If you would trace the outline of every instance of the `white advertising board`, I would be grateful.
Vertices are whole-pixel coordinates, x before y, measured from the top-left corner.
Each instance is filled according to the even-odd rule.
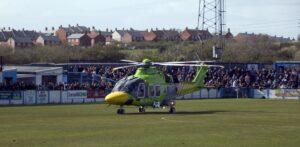
[[[87,91],[85,90],[80,90],[76,91],[67,91],[67,98],[72,99],[86,99],[87,97]]]
[[[37,104],[47,104],[48,102],[48,91],[37,91],[36,96],[37,100]]]
[[[36,102],[36,91],[30,90],[28,91],[24,91],[24,94],[25,104],[29,104],[29,105],[37,103]]]
[[[54,104],[62,103],[60,102],[61,92],[60,91],[50,91],[49,94],[49,103]]]

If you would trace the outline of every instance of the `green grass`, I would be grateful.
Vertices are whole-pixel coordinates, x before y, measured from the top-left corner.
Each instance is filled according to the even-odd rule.
[[[116,114],[116,106],[108,107],[105,105],[72,105],[50,106],[7,107],[0,107],[0,146],[20,146],[24,147],[57,146],[113,146],[117,147],[136,146],[194,146],[247,147],[264,147],[268,146],[273,147],[281,146],[288,147],[299,146],[300,142],[300,101],[286,100],[233,100],[203,100],[177,101],[177,110],[178,114],[166,114],[167,110],[153,110],[151,107],[145,110],[149,112],[145,114],[138,114],[136,108],[132,107],[126,107],[126,114],[121,116]]]

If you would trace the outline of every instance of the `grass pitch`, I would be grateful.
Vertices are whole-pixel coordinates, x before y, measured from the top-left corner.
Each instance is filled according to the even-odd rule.
[[[0,107],[0,146],[28,146],[32,147],[49,146],[114,146],[118,147],[135,146],[195,146],[248,147],[259,146],[264,147],[268,146],[272,147],[281,146],[288,147],[299,146],[300,142],[300,101],[286,100],[257,100],[234,99],[230,100],[201,100],[177,101],[177,114],[167,114],[167,110],[154,110],[151,108],[146,109],[147,114],[138,114],[136,107],[126,107],[126,115],[117,115],[115,106],[107,108],[107,105],[96,104],[86,105],[37,106],[15,107]]]

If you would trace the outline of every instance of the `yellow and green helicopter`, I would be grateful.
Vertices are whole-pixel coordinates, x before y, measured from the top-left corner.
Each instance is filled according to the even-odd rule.
[[[105,102],[110,105],[118,105],[121,107],[117,110],[117,114],[125,114],[124,106],[137,106],[139,107],[138,111],[141,113],[145,113],[145,107],[151,107],[156,108],[169,107],[169,113],[176,113],[175,104],[175,97],[181,96],[198,91],[204,86],[204,80],[207,71],[209,67],[223,67],[218,65],[205,65],[203,61],[197,61],[175,62],[161,62],[163,63],[153,62],[149,59],[145,59],[142,63],[128,60],[121,60],[132,65],[114,68],[114,70],[124,69],[134,67],[138,67],[134,75],[126,77],[118,81],[115,85],[111,93],[105,97]],[[168,75],[158,68],[157,66],[175,66],[179,67],[183,66],[198,67],[196,75],[193,81],[189,83],[180,83],[178,84],[174,83],[172,77]]]

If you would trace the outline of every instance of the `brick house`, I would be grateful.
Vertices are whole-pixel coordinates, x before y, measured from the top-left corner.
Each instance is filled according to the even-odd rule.
[[[70,35],[67,39],[68,39],[68,44],[71,46],[89,47],[91,46],[91,43],[92,39],[86,34],[74,34]]]
[[[122,43],[126,43],[137,42],[143,41],[145,40],[144,37],[146,33],[146,31],[142,31],[136,30],[131,29],[131,30],[125,32],[122,38]]]
[[[34,45],[31,39],[32,38],[26,37],[10,37],[7,41],[7,45],[11,47],[12,48],[23,48],[32,47]]]
[[[91,46],[93,46],[97,44],[105,44],[106,42],[106,38],[104,36],[103,37],[101,33],[95,31],[91,31],[93,32],[87,34],[91,39]]]
[[[105,44],[110,44],[113,40],[112,36],[113,32],[108,30],[108,29],[105,31],[100,31],[100,34],[105,37]]]
[[[1,30],[0,33],[0,44],[6,46],[8,46],[12,48],[21,48],[32,47],[36,41],[37,37],[40,34],[34,31],[22,30],[7,29],[9,30]]]
[[[62,41],[60,42],[66,42],[68,40],[68,36],[72,35],[73,34],[81,34],[90,33],[90,29],[84,26],[79,26],[77,23],[77,26],[70,26],[69,24],[69,27],[64,27],[60,26],[59,28],[55,33],[57,37]]]
[[[146,33],[144,37],[145,39],[145,41],[159,41],[163,40],[164,34],[165,33],[161,30],[152,30],[151,28],[151,31]]]
[[[189,29],[187,28],[180,34],[180,38],[184,41],[195,41],[206,40],[214,37],[213,36],[208,30]]]
[[[226,39],[233,39],[234,37],[229,28],[228,31],[224,36]]]
[[[37,44],[39,44],[43,46],[47,45],[51,46],[58,45],[60,44],[60,40],[55,36],[49,35],[41,35],[37,38],[36,43]]]

